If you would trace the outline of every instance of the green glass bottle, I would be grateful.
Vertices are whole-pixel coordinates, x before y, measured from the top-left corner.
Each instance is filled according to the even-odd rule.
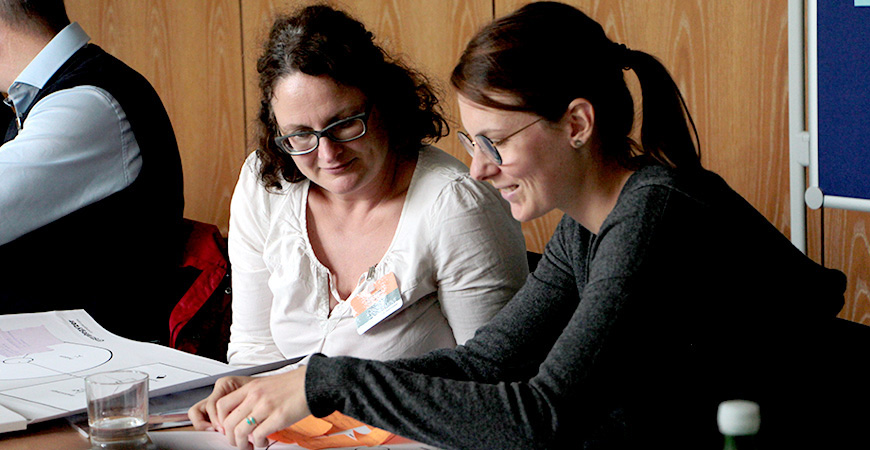
[[[757,403],[745,400],[730,400],[721,403],[718,408],[717,419],[719,431],[724,437],[724,450],[755,450],[760,449],[757,436],[760,426],[760,409]]]

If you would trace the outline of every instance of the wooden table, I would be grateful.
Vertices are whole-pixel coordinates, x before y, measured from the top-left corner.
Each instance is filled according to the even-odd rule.
[[[90,448],[90,442],[77,431],[64,419],[58,419],[27,426],[27,430],[0,434],[0,450],[32,450],[41,449],[86,450]]]
[[[58,450],[87,450],[91,448],[88,438],[83,436],[64,419],[57,419],[27,426],[27,430],[0,434],[0,450],[41,450],[45,449]],[[173,431],[189,431],[194,429],[190,426],[186,427],[172,428]]]

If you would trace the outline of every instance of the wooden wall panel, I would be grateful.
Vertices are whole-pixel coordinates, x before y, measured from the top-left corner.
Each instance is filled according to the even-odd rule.
[[[870,213],[831,209],[827,209],[822,212],[815,211],[813,216],[820,216],[824,213],[824,262],[826,266],[839,269],[846,273],[848,280],[847,290],[845,296],[846,303],[839,316],[846,319],[870,325],[870,224]],[[815,225],[820,226],[817,220]],[[814,235],[819,236],[819,232]]]
[[[195,0],[168,0],[141,2],[114,0],[66,0],[70,19],[80,23],[96,43],[141,73],[155,86],[167,109],[178,139],[185,179],[185,217],[216,224],[226,233],[229,213],[229,201],[244,154],[244,113],[239,0],[222,0],[203,2]]]

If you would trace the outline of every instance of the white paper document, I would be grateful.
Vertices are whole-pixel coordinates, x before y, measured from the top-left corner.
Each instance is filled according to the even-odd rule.
[[[19,416],[24,417],[29,424],[80,413],[86,410],[84,377],[93,373],[115,370],[131,369],[149,373],[149,393],[151,398],[213,384],[221,376],[254,374],[278,368],[295,361],[289,361],[238,370],[224,363],[159,345],[134,341],[112,334],[99,325],[84,310],[73,310],[26,314],[0,315],[0,432],[21,429]]]

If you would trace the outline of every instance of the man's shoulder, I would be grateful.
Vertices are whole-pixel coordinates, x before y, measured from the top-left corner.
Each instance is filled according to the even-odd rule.
[[[48,83],[56,88],[63,88],[85,84],[89,84],[104,88],[115,85],[125,85],[138,88],[137,84],[143,84],[152,87],[145,77],[122,61],[105,51],[95,44],[87,44],[76,52]]]

